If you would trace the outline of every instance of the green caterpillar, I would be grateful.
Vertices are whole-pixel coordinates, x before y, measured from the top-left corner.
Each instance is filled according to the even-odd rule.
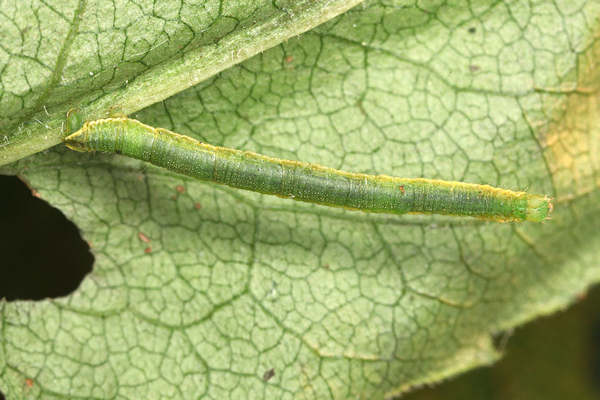
[[[130,118],[108,118],[82,123],[81,115],[71,112],[67,121],[68,129],[77,130],[64,139],[66,146],[75,151],[116,153],[139,159],[181,174],[238,188],[306,202],[361,211],[398,214],[418,213],[476,217],[499,222],[518,221],[544,221],[552,211],[552,203],[550,197],[502,189],[484,185],[420,178],[414,179],[346,172],[309,163],[279,159],[250,152],[209,145],[162,128],[154,128]]]

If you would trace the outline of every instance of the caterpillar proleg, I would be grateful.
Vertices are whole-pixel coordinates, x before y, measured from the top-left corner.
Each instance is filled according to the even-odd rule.
[[[65,138],[65,146],[77,151],[115,153],[139,159],[181,174],[238,188],[323,205],[370,212],[398,214],[417,213],[475,217],[499,222],[518,221],[530,221],[539,222],[546,219],[552,211],[552,200],[547,196],[507,190],[487,185],[419,178],[403,178],[347,172],[309,163],[275,158],[250,152],[205,144],[189,137],[160,128],[154,128],[136,120],[123,117],[102,119],[86,122],[75,132]],[[81,123],[77,120],[67,121],[67,126],[77,128]],[[69,118],[80,118],[74,112]]]

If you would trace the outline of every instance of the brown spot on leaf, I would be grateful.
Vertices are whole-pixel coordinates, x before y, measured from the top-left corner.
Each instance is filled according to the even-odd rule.
[[[149,246],[145,248],[144,251],[145,254],[148,254],[152,252],[152,248]]]
[[[272,368],[268,370],[263,374],[263,380],[266,382],[273,378],[275,375],[275,373],[274,368]]]
[[[147,237],[144,233],[140,232],[138,233],[138,237],[142,242],[147,243],[149,243],[151,241],[149,237]]]
[[[26,378],[25,381],[25,385],[29,388],[33,387],[34,383],[33,379],[29,378]]]
[[[403,193],[401,194],[405,194],[405,189],[403,185],[401,185],[397,188]]]
[[[181,194],[185,193],[185,187],[182,185],[177,185],[176,187],[176,191]]]
[[[294,60],[293,56],[289,55],[285,58],[285,62],[289,64],[290,63]]]
[[[196,202],[194,205],[194,208],[198,210],[202,208],[202,207],[201,203]]]
[[[362,99],[359,99],[356,103],[356,105],[362,114],[365,116],[367,115],[366,111],[365,111]]]

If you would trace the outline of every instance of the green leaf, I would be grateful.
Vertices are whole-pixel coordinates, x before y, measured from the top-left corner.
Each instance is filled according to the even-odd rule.
[[[51,7],[38,0],[35,7],[17,3],[0,17],[3,26],[2,77],[4,85],[0,103],[0,129],[9,133],[0,149],[0,166],[60,143],[64,133],[64,118],[67,111],[75,107],[90,119],[117,113],[129,114],[188,88],[233,65],[313,27],[358,4],[361,0],[319,2],[312,0],[297,1],[293,0],[249,2],[194,1],[183,4],[179,1],[143,2],[133,5],[124,1],[92,5],[85,0],[60,2],[60,8]]]
[[[20,174],[45,198],[72,219],[92,246],[96,260],[94,271],[70,297],[36,303],[24,302],[0,303],[0,387],[14,397],[49,398],[385,398],[499,358],[490,335],[567,306],[579,292],[600,279],[597,258],[600,239],[595,233],[600,216],[598,182],[600,49],[599,28],[600,5],[594,0],[530,3],[442,1],[370,1],[318,27],[235,66],[231,65],[317,24],[348,7],[345,2],[223,3],[221,8],[194,6],[192,12],[180,2],[160,10],[131,4],[117,12],[84,6],[76,33],[66,29],[61,38],[73,37],[64,66],[42,98],[28,78],[29,92],[9,91],[5,83],[1,106],[4,127],[25,126],[0,149],[0,164],[60,142],[65,111],[76,106],[92,118],[119,112],[211,143],[360,172],[466,181],[550,195],[556,199],[553,219],[541,224],[498,224],[463,218],[418,216],[394,217],[332,209],[239,191],[185,178],[124,157],[80,154],[58,147],[6,167],[6,171]],[[15,30],[48,20],[15,8],[9,16]],[[7,59],[1,82],[9,82],[7,71],[25,71]],[[70,28],[75,4],[58,14]],[[31,57],[39,62],[46,53],[40,45]],[[26,378],[35,378],[32,388],[24,384]],[[50,115],[41,120],[44,104]]]

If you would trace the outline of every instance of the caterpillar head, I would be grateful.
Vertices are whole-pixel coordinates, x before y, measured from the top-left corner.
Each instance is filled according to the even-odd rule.
[[[69,149],[81,152],[87,152],[92,151],[86,143],[86,129],[83,129],[84,125],[84,119],[82,114],[75,109],[68,110],[66,121],[66,132],[68,136],[63,139],[64,143]]]
[[[67,112],[66,123],[66,130],[67,136],[81,129],[84,123],[84,118],[82,114],[76,109],[71,109]]]

